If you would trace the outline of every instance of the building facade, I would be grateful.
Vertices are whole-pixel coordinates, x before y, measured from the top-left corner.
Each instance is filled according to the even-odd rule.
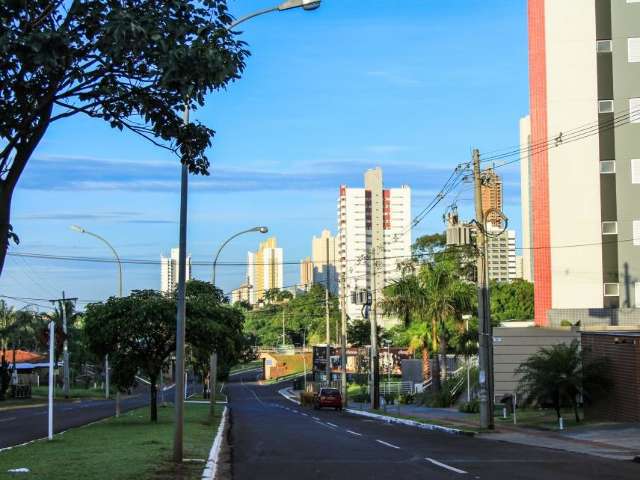
[[[532,231],[531,227],[532,223],[531,184],[531,120],[529,115],[520,119],[520,167],[521,189],[521,220],[522,265],[521,276],[525,281],[533,282],[533,250]]]
[[[241,284],[239,288],[232,290],[231,295],[231,302],[232,304],[240,302],[246,302],[250,303],[250,296],[251,286],[247,281],[246,283]]]
[[[300,276],[299,287],[307,291],[314,282],[314,270],[313,263],[310,256],[300,261]]]
[[[485,213],[486,223],[495,227],[502,227],[503,221],[501,217],[497,212],[502,212],[503,208],[503,186],[501,177],[497,174],[493,168],[489,168],[482,172],[482,184],[481,188],[482,206]]]
[[[510,282],[520,277],[518,270],[518,258],[516,254],[516,232],[513,230],[504,230],[501,228],[493,227],[488,230],[489,235],[486,236],[487,246],[487,267],[489,279],[499,282]]]
[[[249,287],[249,303],[253,305],[262,301],[267,290],[275,289],[279,290],[283,288],[283,249],[277,247],[277,241],[275,237],[272,237],[261,243],[257,252],[248,252],[248,256],[247,275]]]
[[[167,294],[172,293],[177,286],[178,281],[179,261],[179,248],[172,248],[169,257],[161,256],[161,285],[160,289],[162,293]],[[187,255],[186,260],[186,281],[190,280],[192,276],[191,255]]]
[[[380,167],[366,171],[364,179],[364,188],[351,188],[344,185],[340,187],[338,203],[338,274],[345,274],[346,303],[347,313],[350,319],[362,319],[363,305],[352,302],[351,293],[363,289],[371,290],[375,287],[377,298],[381,299],[381,292],[384,287],[400,277],[399,263],[409,260],[411,256],[411,189],[407,186],[388,189],[383,188],[383,176]],[[378,324],[386,328],[396,323],[394,319],[383,318],[380,311],[377,318]]]
[[[529,0],[530,83],[531,207],[536,321],[537,325],[547,325],[550,312],[601,309],[640,308],[640,206],[637,201],[640,191],[640,43],[640,0]]]
[[[326,229],[322,231],[320,238],[315,236],[312,239],[312,256],[301,261],[300,266],[300,286],[307,291],[311,284],[318,283],[324,286],[328,286],[330,292],[335,295],[338,293],[338,279],[336,261],[337,256],[336,249],[336,237],[332,236],[330,231]]]

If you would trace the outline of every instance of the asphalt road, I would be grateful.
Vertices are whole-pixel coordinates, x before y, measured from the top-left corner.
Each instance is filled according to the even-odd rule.
[[[228,389],[231,411],[231,471],[235,480],[274,479],[350,479],[462,479],[466,478],[501,479],[631,479],[640,479],[640,464],[525,446],[420,430],[398,425],[391,425],[344,413],[304,409],[279,395],[277,391],[288,385],[259,386],[254,383],[255,373],[232,377]]]

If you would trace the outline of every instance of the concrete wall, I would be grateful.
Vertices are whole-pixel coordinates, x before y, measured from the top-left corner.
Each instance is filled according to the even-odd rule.
[[[563,321],[568,321],[573,325],[579,324],[582,328],[588,327],[627,326],[640,326],[640,309],[592,308],[590,309],[553,309],[548,311],[547,315],[548,319],[548,323],[550,327],[560,327]]]
[[[559,329],[532,327],[518,328],[500,327],[494,329],[494,353],[493,357],[494,369],[494,387],[495,397],[497,401],[505,394],[514,392],[517,388],[519,377],[514,373],[518,366],[533,354],[537,353],[540,348],[552,346],[561,343],[569,343],[573,340],[580,338],[578,332],[568,329]]]

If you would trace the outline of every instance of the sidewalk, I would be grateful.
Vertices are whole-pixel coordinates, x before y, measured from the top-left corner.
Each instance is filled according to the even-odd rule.
[[[513,425],[496,425],[496,430],[491,432],[477,432],[476,438],[494,441],[500,441],[553,449],[598,456],[620,460],[632,460],[640,455],[640,424],[609,424],[587,425],[576,427],[563,431],[550,431]],[[395,416],[408,417],[465,429],[479,430],[477,416],[460,412],[453,408],[433,408],[414,405],[401,405],[398,412],[398,405],[388,405],[386,414]],[[351,402],[349,406],[353,409],[368,410],[369,405]],[[382,408],[379,413],[384,414]]]

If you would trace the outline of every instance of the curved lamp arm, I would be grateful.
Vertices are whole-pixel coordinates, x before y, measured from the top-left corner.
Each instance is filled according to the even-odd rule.
[[[119,286],[118,293],[119,297],[122,297],[123,291],[123,284],[122,265],[121,260],[118,254],[113,246],[104,238],[99,235],[92,232],[88,231],[82,227],[76,225],[72,225],[71,228],[72,230],[92,236],[96,238],[105,244],[110,249],[114,256],[117,262],[119,270]]]
[[[216,283],[216,267],[219,256],[224,247],[232,240],[241,235],[254,232],[267,233],[269,228],[262,226],[260,227],[255,227],[237,233],[233,235],[223,242],[219,248],[215,256],[213,264],[212,277],[212,283],[215,287]]]

